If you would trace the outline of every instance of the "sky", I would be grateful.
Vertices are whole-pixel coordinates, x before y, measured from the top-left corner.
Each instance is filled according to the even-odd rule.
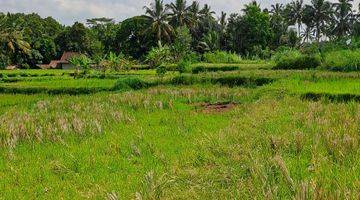
[[[106,17],[115,19],[117,22],[133,16],[140,15],[144,13],[143,7],[150,4],[151,0],[0,0],[0,12],[9,12],[38,13],[40,16],[45,17],[51,16],[63,24],[70,25],[77,21],[84,22],[86,19],[98,17]],[[214,11],[218,14],[222,11],[230,13],[240,12],[244,5],[252,1],[250,0],[197,0],[202,4],[208,3]],[[271,4],[280,3],[286,4],[292,0],[258,0],[262,8],[263,7],[270,7]],[[360,0],[354,0],[354,4],[356,5],[360,4]],[[164,0],[165,4],[171,1],[169,0]],[[188,4],[192,2],[192,0],[188,0]],[[307,3],[311,0],[303,0]],[[334,2],[337,0],[329,0]]]

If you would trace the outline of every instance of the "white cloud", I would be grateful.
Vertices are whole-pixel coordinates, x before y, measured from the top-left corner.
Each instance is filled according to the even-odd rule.
[[[65,24],[71,24],[77,21],[84,21],[88,18],[99,17],[106,17],[113,18],[119,21],[132,16],[143,14],[143,6],[148,5],[152,0],[0,0],[0,12],[19,12],[30,13],[35,12],[44,17],[51,16]],[[197,0],[202,4],[208,3],[218,14],[222,11],[229,13],[238,12],[242,9],[244,4],[251,2],[251,0]],[[262,7],[268,7],[272,4],[279,3],[286,3],[291,1],[289,0],[258,0]],[[355,0],[353,4],[358,5],[360,0]],[[170,2],[170,0],[165,0],[165,2]],[[305,0],[305,2],[309,2],[311,0]],[[188,0],[189,4],[192,0]]]

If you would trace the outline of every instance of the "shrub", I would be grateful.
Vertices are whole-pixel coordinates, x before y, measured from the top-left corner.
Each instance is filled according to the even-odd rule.
[[[217,51],[213,52],[209,52],[204,54],[203,57],[204,62],[213,63],[239,63],[242,61],[241,57],[234,53],[231,53],[223,51]]]
[[[181,60],[177,65],[177,71],[179,71],[181,73],[189,72],[191,67],[191,62],[186,60]]]
[[[165,66],[163,65],[161,65],[157,67],[156,70],[156,74],[160,77],[162,77],[166,74],[167,70]]]
[[[92,62],[90,58],[89,58],[85,55],[82,55],[78,56],[70,57],[69,62],[76,67],[75,73],[75,77],[79,76],[80,70],[81,69],[82,69],[84,74],[88,74],[90,69],[91,64]]]
[[[191,85],[196,83],[199,82],[199,78],[193,76],[185,75],[179,75],[181,76],[177,76],[171,79],[171,84],[176,85]]]
[[[342,50],[325,53],[324,58],[324,63],[323,65],[326,69],[340,71],[360,71],[360,49],[356,49],[358,50]]]
[[[299,51],[295,50],[284,50],[286,51],[278,52],[273,56],[273,60],[276,64],[275,69],[310,69],[315,68],[321,65],[321,58],[319,54],[315,54],[309,55],[301,54]]]
[[[186,55],[187,55],[191,53],[191,46],[192,38],[189,29],[185,26],[181,26],[183,27],[178,27],[175,32],[176,34],[175,40],[172,45],[171,47],[171,51],[173,59],[177,62],[180,61],[186,57]]]
[[[10,79],[9,78],[6,74],[0,74],[0,81],[6,82]]]
[[[159,46],[155,48],[152,48],[146,57],[146,61],[149,65],[153,69],[158,67],[166,63],[169,63],[171,60],[171,52],[169,47],[165,45],[166,46],[162,46],[160,43]]]
[[[119,79],[115,84],[113,87],[113,90],[125,90],[132,89],[137,90],[145,88],[147,88],[151,85],[150,84],[138,78],[127,78],[125,79]]]
[[[10,59],[6,56],[4,54],[0,53],[0,69],[5,69],[7,65],[8,66],[10,62]]]

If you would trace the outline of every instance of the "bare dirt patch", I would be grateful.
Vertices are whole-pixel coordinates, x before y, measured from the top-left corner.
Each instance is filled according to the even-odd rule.
[[[217,103],[199,103],[195,104],[195,109],[200,112],[205,113],[221,113],[228,112],[235,108],[236,106],[236,104],[234,103],[229,103],[219,102]]]

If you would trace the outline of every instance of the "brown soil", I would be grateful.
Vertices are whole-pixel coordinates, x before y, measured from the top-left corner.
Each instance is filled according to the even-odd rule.
[[[237,104],[231,103],[217,103],[213,104],[207,103],[197,103],[199,104],[195,104],[195,106],[196,110],[205,113],[220,113],[227,112],[233,109],[236,105]]]

